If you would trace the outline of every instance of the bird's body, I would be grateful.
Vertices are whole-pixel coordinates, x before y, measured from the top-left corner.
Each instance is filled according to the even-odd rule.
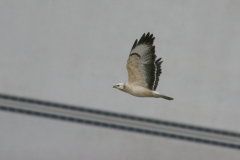
[[[173,98],[163,95],[162,95],[155,91],[156,90],[161,72],[161,64],[162,62],[160,57],[157,61],[156,58],[155,51],[155,47],[153,44],[154,39],[153,35],[148,33],[147,35],[143,34],[143,35],[139,41],[139,43],[137,39],[134,43],[128,59],[126,67],[127,67],[128,73],[128,83],[119,83],[113,86],[113,87],[137,97],[149,97],[162,98],[170,100],[173,100]]]
[[[137,86],[129,84],[126,84],[125,88],[126,92],[134,96],[141,97],[151,97],[153,96],[153,92],[150,90],[146,88],[141,86]]]

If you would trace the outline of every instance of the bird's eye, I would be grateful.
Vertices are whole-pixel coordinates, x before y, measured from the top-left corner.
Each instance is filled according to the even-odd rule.
[[[120,85],[117,85],[118,88]]]

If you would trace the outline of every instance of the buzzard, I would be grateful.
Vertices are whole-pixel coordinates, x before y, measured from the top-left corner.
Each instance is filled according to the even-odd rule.
[[[148,97],[163,98],[169,100],[173,100],[173,98],[160,94],[159,93],[155,91],[157,87],[159,79],[159,77],[162,72],[161,66],[162,62],[160,58],[156,60],[155,50],[155,46],[153,44],[155,37],[152,36],[154,35],[149,33],[145,34],[147,35],[143,34],[139,41],[136,39],[131,50],[127,63],[126,67],[128,71],[128,82],[126,83],[119,83],[113,86],[113,88],[115,88],[130,94],[134,96],[141,97]]]

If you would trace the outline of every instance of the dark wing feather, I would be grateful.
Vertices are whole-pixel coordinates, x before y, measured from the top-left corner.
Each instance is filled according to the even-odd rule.
[[[162,62],[160,57],[155,63],[156,67],[157,65],[156,79],[154,87],[154,91],[155,91],[158,85],[159,79],[159,77],[162,72],[161,65],[163,61]]]

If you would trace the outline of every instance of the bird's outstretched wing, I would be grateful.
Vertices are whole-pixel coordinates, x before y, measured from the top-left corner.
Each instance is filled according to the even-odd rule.
[[[144,33],[140,40],[136,40],[133,46],[128,59],[126,67],[127,67],[128,73],[128,83],[132,84],[133,85],[141,86],[155,91],[157,87],[159,79],[160,74],[162,73],[161,70],[161,64],[162,62],[160,57],[157,61],[156,58],[155,51],[155,47],[153,44],[155,37],[153,37],[153,34],[147,33],[147,35]]]

